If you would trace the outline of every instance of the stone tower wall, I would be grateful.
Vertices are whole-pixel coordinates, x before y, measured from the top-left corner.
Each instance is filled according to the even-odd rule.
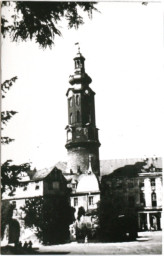
[[[69,174],[71,170],[73,173],[77,173],[80,167],[80,171],[83,173],[84,173],[88,170],[89,160],[89,154],[91,157],[91,163],[93,172],[97,175],[99,175],[99,151],[97,145],[96,147],[92,146],[84,147],[81,146],[77,147],[69,148],[67,155],[68,156],[67,163],[67,171]]]

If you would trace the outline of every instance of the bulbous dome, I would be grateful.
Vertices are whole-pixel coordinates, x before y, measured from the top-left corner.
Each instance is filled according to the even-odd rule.
[[[95,174],[93,173],[89,174],[82,174],[80,175],[76,191],[78,193],[94,192],[98,192],[100,191],[99,188],[99,184]]]

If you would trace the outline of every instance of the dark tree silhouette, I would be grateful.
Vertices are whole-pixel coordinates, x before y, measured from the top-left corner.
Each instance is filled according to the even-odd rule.
[[[1,31],[4,38],[8,33],[12,40],[16,42],[20,40],[25,41],[34,38],[36,43],[38,43],[41,47],[46,48],[47,46],[51,47],[54,43],[55,35],[61,36],[61,32],[59,28],[59,23],[63,18],[67,21],[68,29],[73,28],[71,27],[77,28],[84,23],[84,20],[80,13],[87,13],[90,18],[92,17],[92,11],[97,10],[94,5],[97,3],[91,2],[51,2],[25,1],[16,1],[12,2],[8,1],[2,1],[2,7],[10,8],[11,6],[14,12],[11,16],[10,21],[5,15],[5,11],[3,12],[2,19],[2,27]]]
[[[30,170],[30,165],[29,163],[25,163],[20,165],[12,165],[12,160],[7,160],[6,162],[2,164],[1,169],[1,196],[8,188],[8,193],[11,194],[15,191],[16,187],[19,185],[20,175]],[[8,121],[18,112],[12,110],[10,111],[2,111],[1,114],[1,127],[2,131],[4,129],[4,125],[7,125]],[[1,84],[2,99],[3,98],[5,98],[6,94],[13,84],[17,79],[17,77],[14,77],[9,80],[7,80]],[[1,139],[1,144],[8,144],[14,140],[15,139],[10,139],[12,138],[2,136]]]
[[[2,131],[4,129],[4,125],[7,125],[7,123],[12,117],[14,115],[18,112],[12,110],[10,111],[2,111],[1,114],[1,129]],[[7,80],[1,84],[1,89],[2,99],[5,98],[6,94],[13,84],[17,79],[17,77],[14,77],[9,80]],[[3,137],[2,135],[1,140],[1,144],[8,144],[14,140],[15,139],[12,139],[8,137]]]
[[[66,197],[59,197],[55,196],[57,197],[44,197],[28,199],[27,198],[25,206],[21,208],[25,213],[25,225],[28,227],[33,227],[35,226],[37,230],[36,234],[39,239],[45,244],[63,243],[69,240],[69,226],[74,220],[74,208],[69,206],[68,198]]]
[[[22,186],[24,185],[20,183],[20,179],[22,174],[26,174],[30,169],[30,165],[29,163],[25,163],[20,165],[12,165],[12,160],[8,160],[2,164],[1,169],[1,195],[6,191],[8,191],[8,194],[12,196],[15,191],[17,186]]]

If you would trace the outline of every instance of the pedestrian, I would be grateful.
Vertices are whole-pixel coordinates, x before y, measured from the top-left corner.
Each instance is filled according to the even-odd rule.
[[[28,248],[28,243],[25,241],[23,248],[26,249]]]

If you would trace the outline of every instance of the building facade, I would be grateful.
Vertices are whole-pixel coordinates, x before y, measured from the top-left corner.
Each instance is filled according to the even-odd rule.
[[[106,197],[110,198],[110,206],[114,209],[117,216],[136,216],[138,224],[138,230],[162,230],[162,170],[161,159],[158,158],[154,159],[149,158],[145,162],[144,160],[137,162],[132,165],[126,165],[114,170],[111,174],[103,176],[101,181],[102,191],[102,198]]]
[[[17,243],[19,241],[23,243],[32,241],[33,244],[38,244],[41,242],[45,243],[49,242],[54,243],[59,242],[63,242],[63,237],[58,236],[58,232],[61,234],[60,228],[61,229],[60,225],[55,225],[55,219],[58,218],[59,223],[64,222],[63,214],[64,216],[67,208],[67,214],[71,214],[71,210],[69,202],[69,191],[67,187],[67,181],[60,170],[55,166],[48,169],[44,169],[35,172],[29,176],[27,175],[21,178],[20,184],[11,195],[10,190],[6,190],[2,198],[2,214],[5,221],[6,218],[6,224],[2,233],[2,245],[10,243]],[[35,218],[37,214],[41,214],[37,218],[37,222],[40,218],[40,225],[43,226],[42,230],[42,234],[40,238],[38,236],[38,228],[36,224]],[[65,223],[63,226],[63,230],[68,230],[68,232],[65,231],[64,242],[69,240],[69,223]],[[48,218],[55,218],[48,227],[48,225],[44,227],[44,222],[46,222]],[[30,215],[33,219],[29,220],[28,219]],[[10,215],[7,219],[6,216],[9,214]],[[53,226],[53,230],[51,229],[51,225]],[[59,215],[59,218],[55,217]]]

